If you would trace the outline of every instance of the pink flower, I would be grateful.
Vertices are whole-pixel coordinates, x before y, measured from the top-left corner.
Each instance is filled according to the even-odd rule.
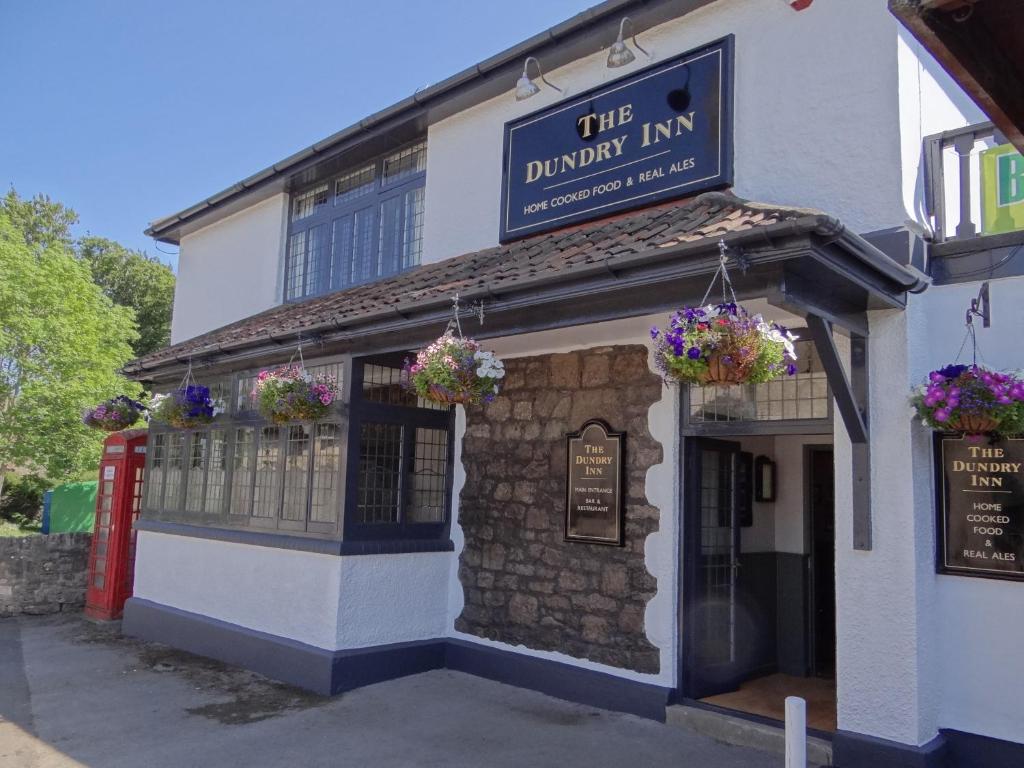
[[[950,415],[950,410],[943,408],[941,408],[934,411],[933,418],[938,422],[945,422],[949,419]]]

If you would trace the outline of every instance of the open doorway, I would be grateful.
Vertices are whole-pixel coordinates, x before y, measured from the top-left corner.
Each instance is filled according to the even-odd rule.
[[[785,696],[796,695],[808,701],[808,727],[826,733],[836,729],[833,455],[830,435],[764,434],[723,438],[689,437],[685,440],[682,634],[683,640],[682,689],[685,699],[758,717],[782,720]]]

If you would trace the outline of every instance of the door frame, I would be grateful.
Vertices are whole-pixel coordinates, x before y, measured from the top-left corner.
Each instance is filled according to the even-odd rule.
[[[807,597],[806,609],[807,613],[805,624],[807,656],[807,671],[812,677],[817,675],[816,611],[817,611],[815,583],[815,563],[816,553],[814,545],[814,522],[812,499],[812,454],[822,452],[830,453],[833,458],[833,522],[835,517],[834,485],[835,481],[835,443],[820,444],[816,443],[803,445],[803,501],[805,550],[807,554],[807,579],[806,583]],[[833,603],[836,599],[837,587],[833,578]],[[834,622],[838,613],[834,604],[833,609]],[[833,534],[833,551],[835,551],[835,539]],[[833,655],[837,662],[838,654],[834,651]],[[835,559],[833,555],[833,568]]]
[[[699,518],[694,522],[693,514],[700,515],[698,503],[701,485],[698,473],[698,450],[700,445],[723,448],[737,446],[737,454],[743,449],[738,441],[695,435],[684,435],[681,442],[682,462],[682,480],[679,493],[680,513],[680,586],[678,592],[677,616],[679,648],[678,692],[677,699],[691,701],[695,699],[694,695],[696,664],[690,635],[687,631],[687,614],[694,601],[698,580],[700,537],[693,535],[692,527],[699,524]],[[735,537],[739,538],[739,527],[737,523]]]

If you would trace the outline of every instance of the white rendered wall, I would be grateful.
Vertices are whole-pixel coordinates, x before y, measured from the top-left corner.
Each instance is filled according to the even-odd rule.
[[[341,573],[336,642],[336,648],[358,648],[392,643],[441,638],[446,635],[448,580],[453,558],[449,552],[380,555],[367,555],[340,558]]]
[[[805,476],[804,447],[808,445],[827,445],[832,443],[832,435],[780,435],[775,437],[774,450],[777,467],[777,492],[774,506],[775,516],[775,551],[798,554],[807,554],[807,524],[805,520],[805,495],[807,491],[807,480]]]
[[[134,595],[161,604],[329,650],[348,649],[444,637],[451,553],[421,553],[376,556],[366,555],[344,557],[139,531]]]
[[[180,244],[177,279],[171,329],[171,342],[176,343],[257,313],[279,303],[281,295],[279,274],[281,270],[288,207],[286,194],[279,194],[184,237]]]
[[[740,553],[772,552],[776,550],[775,544],[776,506],[774,502],[762,502],[752,501],[752,525],[740,529]],[[763,456],[773,460],[775,456],[775,436],[745,436],[734,439],[740,443],[743,451],[750,452],[754,457]],[[781,477],[788,471],[785,467],[777,466],[777,477]],[[725,440],[734,440],[730,436]]]
[[[930,635],[935,638],[931,663],[929,688],[938,727],[956,729],[1024,743],[1024,714],[1015,692],[1024,681],[1024,655],[1020,651],[1020,638],[1024,636],[1024,585],[1014,582],[935,574],[930,548],[923,564],[921,580],[932,597],[927,607],[932,613]],[[964,337],[964,314],[981,283],[967,283],[933,288],[913,300],[910,311],[914,341],[910,358],[912,382],[923,382],[928,372],[953,361]],[[992,324],[987,330],[976,323],[981,362],[997,370],[1024,370],[1024,344],[1020,343],[1024,320],[1024,277],[990,281]],[[929,430],[914,426],[914,473],[922,519],[934,520],[934,492],[931,438]],[[923,543],[930,547],[936,536],[933,528]],[[966,346],[961,362],[970,362],[970,345]]]
[[[902,169],[903,205],[914,222],[931,227],[932,223],[925,213],[925,171],[922,143],[924,137],[967,125],[989,120],[923,47],[903,26],[899,25],[898,51],[899,79],[900,148]],[[946,164],[946,206],[947,218],[958,219],[958,170],[954,162]],[[980,211],[980,197],[976,202]]]
[[[860,233],[900,225],[907,216],[902,202],[897,63],[898,22],[887,10],[885,0],[820,1],[798,14],[778,0],[723,0],[641,34],[640,41],[659,61],[733,33],[736,37],[735,110],[735,192],[755,200],[823,209]],[[428,136],[427,203],[424,228],[424,262],[435,261],[498,243],[503,123],[559,101],[563,97],[548,87],[526,102],[516,102],[510,92],[430,126]],[[636,71],[650,63],[641,54],[634,63],[616,70],[605,67],[608,41],[594,41],[605,50],[546,74],[570,96]]]
[[[133,596],[281,637],[289,638],[321,648],[334,650],[339,609],[340,557],[139,531]]]
[[[836,547],[838,728],[913,745],[924,744],[936,736],[938,696],[935,686],[937,636],[932,622],[936,611],[932,589],[934,513],[920,495],[930,479],[918,473],[916,440],[912,439],[910,412],[907,401],[913,377],[908,362],[908,312],[888,311],[870,313],[869,366],[870,390],[872,550],[853,550],[852,492],[849,439],[840,418],[836,415]]]

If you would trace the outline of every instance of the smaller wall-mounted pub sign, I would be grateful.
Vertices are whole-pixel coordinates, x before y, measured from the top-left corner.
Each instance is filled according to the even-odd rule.
[[[590,420],[577,432],[567,434],[567,499],[565,523],[565,540],[621,546],[623,542],[623,481],[625,433],[612,431],[603,421]]]
[[[1024,439],[973,440],[960,436],[937,433],[935,447],[937,489],[938,572],[943,573],[994,578],[1024,580]]]

